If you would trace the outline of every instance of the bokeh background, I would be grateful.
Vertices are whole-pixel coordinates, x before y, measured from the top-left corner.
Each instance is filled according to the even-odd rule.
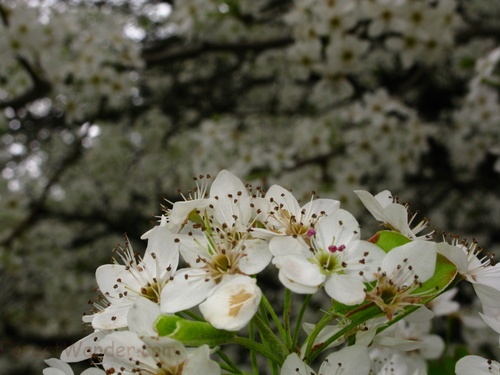
[[[321,197],[339,199],[345,209],[351,210],[369,233],[374,223],[351,190],[364,189],[375,193],[388,189],[417,213],[415,223],[428,216],[438,236],[444,232],[477,241],[489,253],[500,247],[500,63],[500,3],[496,0],[170,0],[59,0],[4,0],[0,5],[0,279],[0,367],[5,374],[39,374],[44,366],[43,362],[86,334],[80,316],[91,309],[87,301],[95,297],[94,268],[110,261],[112,249],[128,235],[136,251],[143,252],[145,245],[140,238],[168,202],[180,199],[178,189],[188,195],[195,175],[214,175],[226,168],[253,185],[266,188],[277,182],[307,202],[313,191]],[[494,353],[487,338],[477,327],[475,347]]]

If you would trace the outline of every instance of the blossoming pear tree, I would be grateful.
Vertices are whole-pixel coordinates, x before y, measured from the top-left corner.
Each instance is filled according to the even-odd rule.
[[[41,373],[44,358],[63,356],[48,361],[48,374],[113,371],[155,373],[238,371],[227,348],[245,348],[252,354],[243,372],[297,368],[299,372],[385,372],[395,364],[403,371],[438,371],[453,371],[476,366],[493,372],[499,357],[496,265],[493,253],[499,246],[500,99],[500,8],[497,0],[188,0],[178,1],[140,0],[5,0],[0,3],[0,223],[0,279],[5,286],[0,298],[0,364],[6,373]],[[99,353],[91,348],[102,341],[113,348],[132,341],[134,349],[145,344],[145,352]],[[87,330],[82,340],[80,316],[97,286],[101,295],[84,321]],[[191,186],[192,176],[217,175],[211,185],[201,177],[180,201],[176,190]],[[86,361],[94,353],[95,368],[68,367],[66,363]],[[192,330],[208,332],[201,341],[193,341]],[[159,357],[160,370],[149,359],[162,347]],[[107,250],[118,245],[110,263]],[[74,350],[79,346],[90,348],[90,352]],[[158,216],[159,201],[166,209]]]

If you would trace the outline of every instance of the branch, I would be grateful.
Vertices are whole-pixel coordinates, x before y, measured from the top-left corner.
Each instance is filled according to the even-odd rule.
[[[11,107],[15,109],[19,108],[49,93],[52,87],[51,83],[46,80],[39,75],[31,65],[28,60],[21,56],[16,56],[19,63],[26,71],[30,77],[33,83],[33,86],[23,94],[18,97],[11,100],[5,101],[0,101],[0,109]]]
[[[30,210],[24,218],[14,226],[10,233],[4,238],[0,240],[0,246],[9,246],[15,239],[17,237],[26,231],[32,224],[40,219],[40,213],[43,213],[44,204],[52,187],[60,178],[67,168],[77,161],[82,154],[82,140],[86,134],[84,134],[75,141],[73,149],[68,154],[61,162],[46,184],[40,196],[33,201],[30,206]]]
[[[293,39],[288,36],[263,41],[251,42],[217,43],[211,42],[202,42],[202,43],[190,46],[186,46],[163,50],[157,50],[156,48],[144,49],[142,56],[148,65],[153,65],[183,59],[196,57],[207,52],[227,52],[240,53],[248,51],[252,51],[257,52],[272,48],[278,48],[285,47],[293,43]]]
[[[497,41],[500,40],[500,27],[488,26],[474,25],[474,27],[470,27],[458,29],[456,34],[455,39],[459,44],[464,44],[468,42],[472,39],[478,37],[490,37],[496,39]]]

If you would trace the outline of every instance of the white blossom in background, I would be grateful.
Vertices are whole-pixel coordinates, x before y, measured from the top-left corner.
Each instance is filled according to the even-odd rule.
[[[402,320],[375,337],[373,341],[373,345],[370,349],[370,353],[375,356],[386,355],[390,353],[395,353],[399,351],[398,356],[404,360],[408,366],[422,371],[427,371],[427,361],[440,358],[443,353],[445,346],[444,340],[438,335],[431,333],[431,320],[424,323],[409,323]]]

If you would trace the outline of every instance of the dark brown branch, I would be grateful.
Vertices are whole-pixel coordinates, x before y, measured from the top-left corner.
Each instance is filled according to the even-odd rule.
[[[34,199],[30,206],[30,210],[24,218],[14,226],[8,235],[4,238],[0,240],[0,246],[8,246],[20,235],[30,228],[34,223],[40,219],[40,213],[42,213],[44,209],[44,205],[47,198],[52,187],[60,178],[67,168],[77,161],[82,154],[82,139],[86,136],[83,135],[75,141],[74,146],[67,155],[61,162],[46,184],[42,192],[38,197]]]
[[[39,74],[35,70],[28,61],[28,60],[21,56],[16,56],[19,63],[26,71],[32,80],[33,86],[29,89],[23,94],[18,97],[11,100],[5,101],[0,101],[0,109],[4,108],[11,107],[15,109],[19,108],[35,100],[40,98],[49,93],[52,87],[51,83],[46,80]]]
[[[500,27],[486,26],[482,26],[478,25],[478,26],[463,28],[458,30],[456,34],[455,39],[458,44],[463,44],[469,42],[471,39],[479,37],[488,38],[493,38],[498,41],[500,38]]]
[[[252,51],[259,52],[267,49],[284,47],[293,43],[293,38],[286,36],[285,37],[277,38],[264,41],[248,42],[222,43],[205,42],[203,43],[190,46],[177,47],[172,49],[158,50],[153,48],[144,50],[142,56],[148,65],[154,65],[167,62],[183,59],[196,57],[207,52],[227,52],[240,53],[248,51]]]

